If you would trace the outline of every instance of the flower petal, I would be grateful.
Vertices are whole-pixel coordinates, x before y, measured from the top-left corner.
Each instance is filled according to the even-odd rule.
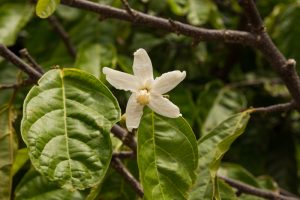
[[[140,79],[146,81],[150,79],[153,79],[153,70],[151,61],[147,53],[144,49],[138,49],[134,54],[133,69],[134,75],[138,77]]]
[[[181,116],[179,108],[174,104],[172,102],[165,98],[161,95],[151,95],[150,103],[148,105],[153,111],[161,115],[172,118],[176,118],[180,116]]]
[[[141,118],[143,114],[143,106],[137,102],[136,98],[136,94],[134,92],[130,97],[127,104],[126,111],[126,125],[128,130],[131,131],[132,131],[133,128],[138,128],[138,127],[140,123]]]
[[[186,73],[185,71],[181,72],[177,70],[175,71],[174,71],[162,74],[161,76],[155,79],[153,83],[151,92],[158,94],[164,94],[167,92],[168,92],[174,88],[186,77]]]
[[[133,75],[118,71],[110,68],[104,67],[103,70],[103,72],[106,76],[106,80],[113,86],[118,89],[129,91],[135,91],[140,87],[139,82],[139,80]]]

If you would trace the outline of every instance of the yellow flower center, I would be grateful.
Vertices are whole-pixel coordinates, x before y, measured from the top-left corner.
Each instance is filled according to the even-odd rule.
[[[147,105],[150,101],[150,92],[149,94],[148,90],[144,89],[142,90],[140,90],[137,96],[137,102],[142,105]]]

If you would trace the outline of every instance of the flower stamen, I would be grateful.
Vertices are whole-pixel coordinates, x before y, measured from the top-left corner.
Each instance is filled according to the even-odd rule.
[[[149,94],[148,90],[144,89],[142,90],[140,90],[137,95],[137,102],[142,105],[147,105],[150,101],[150,92]]]

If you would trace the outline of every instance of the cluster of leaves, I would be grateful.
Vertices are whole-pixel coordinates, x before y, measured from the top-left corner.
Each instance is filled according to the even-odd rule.
[[[299,193],[300,147],[299,122],[300,115],[294,112],[269,116],[253,115],[246,130],[251,111],[243,111],[249,106],[263,106],[285,101],[289,98],[283,84],[278,82],[265,60],[258,55],[253,50],[234,45],[201,42],[195,46],[191,39],[171,33],[142,27],[137,27],[125,22],[107,19],[102,21],[96,14],[60,5],[58,1],[40,1],[36,8],[38,16],[46,18],[54,12],[69,34],[70,39],[77,49],[76,59],[70,56],[60,36],[55,32],[47,19],[40,19],[34,15],[35,7],[31,2],[0,0],[0,43],[8,46],[16,53],[23,48],[27,48],[32,55],[47,72],[39,82],[38,86],[20,88],[16,90],[0,90],[0,173],[2,179],[0,183],[0,199],[7,199],[131,199],[138,198],[130,186],[114,171],[109,168],[112,152],[128,150],[110,134],[110,127],[120,120],[128,98],[127,93],[107,88],[105,78],[101,73],[102,66],[110,67],[131,73],[132,53],[139,48],[144,48],[149,52],[156,74],[177,69],[187,71],[187,77],[183,84],[170,94],[170,99],[179,106],[184,118],[169,119],[147,112],[142,119],[137,138],[138,150],[137,159],[123,161],[142,185],[146,199],[229,199],[261,199],[248,195],[236,196],[235,190],[217,177],[217,173],[246,183],[253,186],[279,192],[278,184],[293,193]],[[234,29],[245,28],[243,14],[236,1],[186,0],[141,0],[129,2],[132,7],[150,14],[173,18],[190,24],[212,28],[220,28],[229,27]],[[284,54],[298,59],[300,47],[297,42],[300,28],[295,26],[300,5],[296,0],[285,0],[272,2],[258,1],[259,8],[262,12],[271,35]],[[0,82],[8,84],[23,81],[26,77],[9,63],[0,58]],[[100,0],[97,2],[121,8],[121,0]],[[57,70],[56,65],[65,67]],[[245,132],[244,136],[238,137]]]

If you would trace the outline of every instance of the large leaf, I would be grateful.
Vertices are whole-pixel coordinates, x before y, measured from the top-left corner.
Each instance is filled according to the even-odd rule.
[[[38,0],[36,7],[36,12],[37,16],[39,16],[41,18],[46,18],[48,17],[55,11],[57,6],[60,2],[60,0]]]
[[[220,199],[217,185],[216,174],[223,156],[228,150],[237,137],[239,137],[244,131],[250,117],[249,113],[250,112],[247,111],[234,115],[224,121],[214,129],[208,134],[203,137],[198,141],[199,157],[199,162],[197,178],[196,183],[195,183],[191,192],[191,200],[203,200],[215,198],[216,199]]]
[[[76,58],[75,67],[88,72],[92,74],[96,77],[99,78],[101,69],[100,68],[100,62],[101,56],[100,58],[101,50],[101,46],[98,44],[94,44],[92,45],[85,45],[80,48]]]
[[[10,3],[8,4],[4,4],[0,6],[0,44],[4,44],[9,46],[14,44],[18,35],[20,31],[26,24],[30,19],[33,14],[33,8],[31,5],[22,3]]]
[[[22,136],[28,147],[31,161],[37,170],[50,179],[59,182],[63,187],[72,189],[73,188],[82,189],[96,185],[101,181],[107,170],[111,157],[112,151],[110,137],[110,129],[115,122],[119,120],[120,116],[120,111],[117,101],[107,88],[98,80],[93,76],[82,71],[73,69],[56,69],[48,72],[39,80],[38,85],[33,87],[25,99],[22,123]]]
[[[187,192],[189,188],[195,180],[195,170],[197,167],[198,159],[196,139],[192,130],[186,121],[181,117],[173,119],[162,117],[152,113],[144,116],[141,122],[138,132],[138,164],[140,172],[140,178],[144,191],[144,195],[146,199],[154,200],[161,199],[186,199],[188,195]]]
[[[226,87],[222,87],[219,83],[214,82],[207,85],[206,86],[199,96],[197,102],[199,109],[199,119],[201,127],[200,127],[202,135],[206,135],[208,133],[214,128],[221,122],[226,119],[230,116],[244,109],[246,105],[246,101],[244,95]]]
[[[22,179],[20,183],[18,185],[15,192],[15,199],[18,200],[39,200],[43,199],[48,200],[84,200],[88,193],[88,191],[72,191],[65,189],[62,188],[58,185],[53,182],[50,182],[44,177],[34,170],[29,170]]]
[[[9,200],[11,196],[12,178],[12,165],[14,161],[15,153],[17,145],[16,146],[16,142],[14,139],[14,130],[12,124],[15,118],[15,114],[12,109],[10,105],[6,105],[1,107],[0,108],[0,175],[1,179],[0,184],[0,199],[7,200]]]

